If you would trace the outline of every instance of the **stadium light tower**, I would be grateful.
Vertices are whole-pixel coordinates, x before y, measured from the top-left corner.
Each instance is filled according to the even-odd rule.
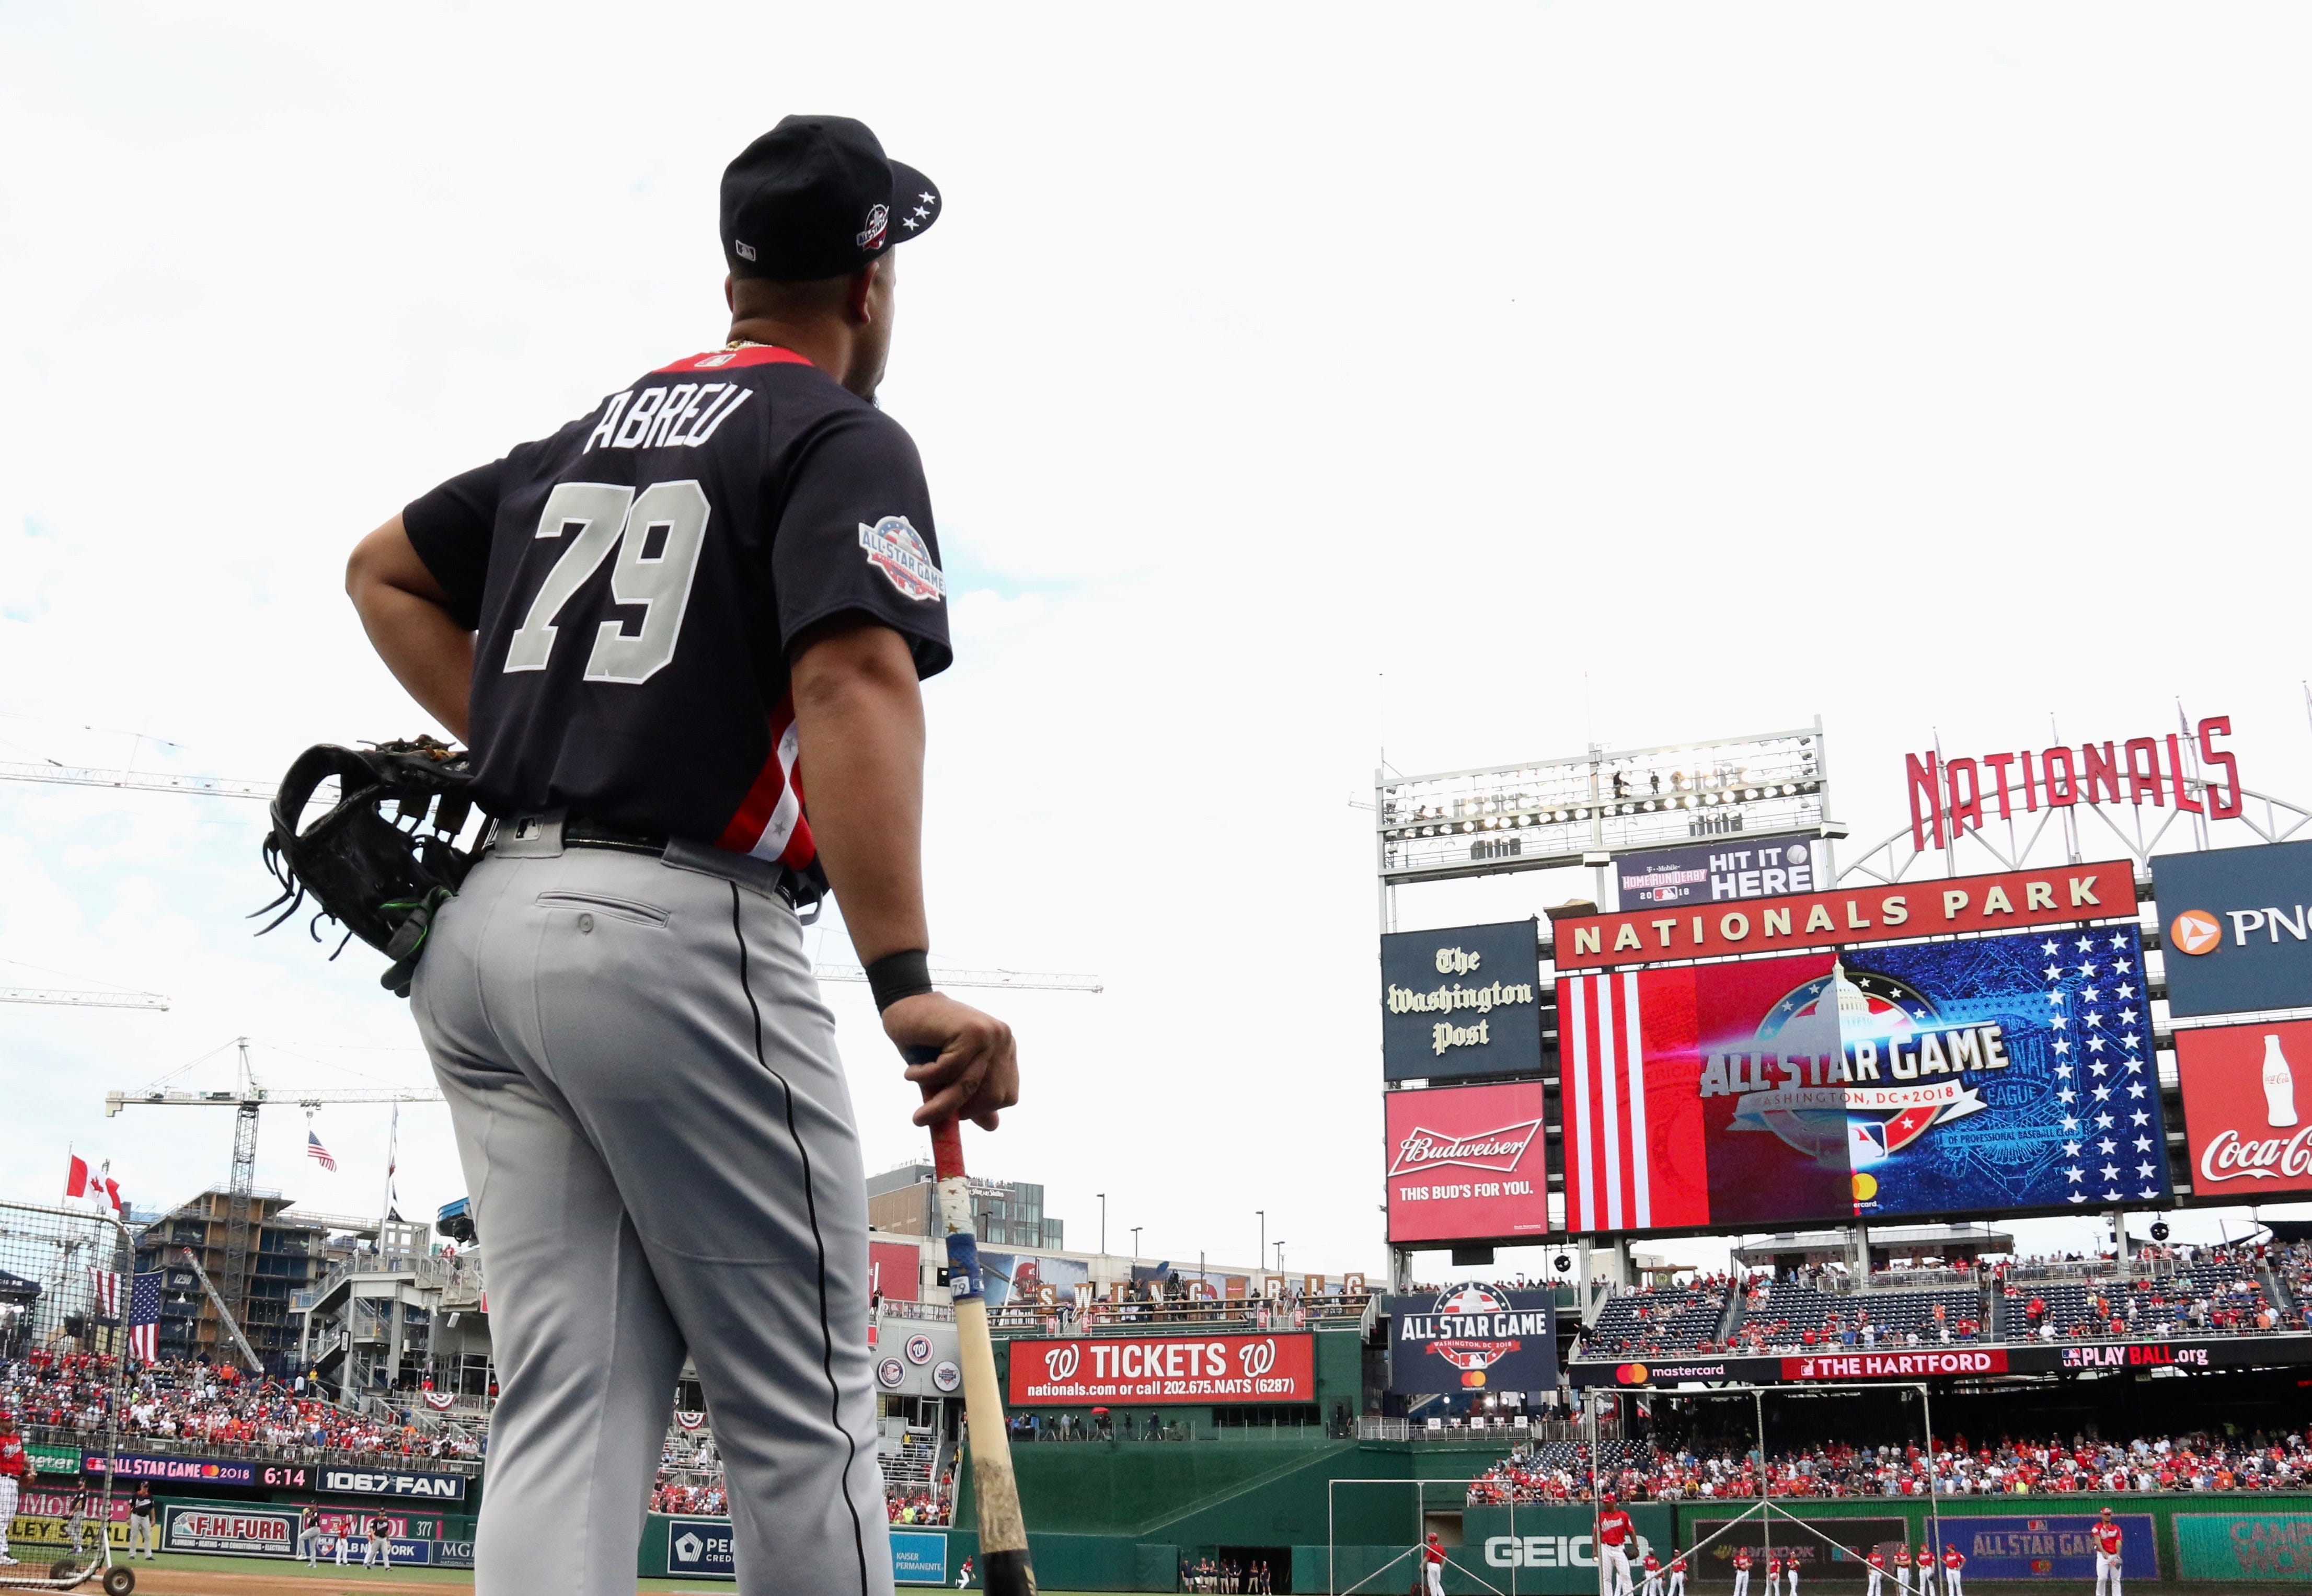
[[[1136,1226],[1130,1227],[1133,1238],[1133,1258],[1136,1262],[1140,1256],[1140,1249],[1139,1237],[1143,1227]]]

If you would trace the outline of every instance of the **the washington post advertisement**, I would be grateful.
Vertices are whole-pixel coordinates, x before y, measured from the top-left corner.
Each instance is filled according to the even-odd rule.
[[[1576,1232],[1776,1226],[1791,1222],[2137,1206],[2170,1201],[2145,977],[2134,925],[2122,922],[1686,968],[1567,977],[1559,980],[1569,1228]]]

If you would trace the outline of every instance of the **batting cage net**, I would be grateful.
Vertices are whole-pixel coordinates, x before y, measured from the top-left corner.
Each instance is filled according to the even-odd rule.
[[[131,1237],[112,1212],[0,1202],[0,1416],[11,1422],[24,1451],[25,1474],[0,1479],[0,1585],[6,1590],[67,1590],[94,1580],[114,1596],[134,1589],[129,1569],[113,1563],[114,1546],[128,1534],[126,1495],[116,1499],[110,1466],[126,1399],[127,1365],[153,1359],[161,1299],[160,1274],[136,1275]]]

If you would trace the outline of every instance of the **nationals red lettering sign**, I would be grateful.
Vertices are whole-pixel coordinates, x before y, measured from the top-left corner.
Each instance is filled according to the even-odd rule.
[[[2132,864],[2119,861],[1963,877],[1832,892],[1560,919],[1554,925],[1555,963],[1559,971],[1876,943],[1964,932],[1987,932],[2135,916],[2137,901]]]
[[[1891,1353],[1870,1352],[1782,1358],[1782,1371],[1784,1381],[1904,1379],[2004,1372],[2009,1369],[2005,1349],[1946,1350]]]
[[[1541,1083],[1532,1082],[1389,1092],[1386,1098],[1388,1232],[1392,1244],[1465,1240],[1498,1240],[1544,1233],[1548,1229]]]
[[[1016,1407],[1238,1402],[1314,1402],[1313,1337],[1306,1332],[1286,1334],[1012,1340],[1009,1346],[1009,1403]]]
[[[2231,1203],[2271,1201],[2274,1194],[2312,1191],[2312,1022],[2298,1022],[2177,1030],[2176,1040],[2195,1199]]]

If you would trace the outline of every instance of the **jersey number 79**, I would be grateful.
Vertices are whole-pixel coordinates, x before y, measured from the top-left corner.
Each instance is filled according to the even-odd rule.
[[[618,556],[611,578],[611,602],[645,609],[641,630],[631,636],[615,616],[600,624],[583,675],[586,680],[640,684],[663,668],[674,654],[712,509],[696,479],[655,483],[639,493],[630,486],[579,482],[559,483],[547,499],[534,534],[538,539],[569,538],[509,645],[504,671],[544,671],[556,642],[558,614],[616,548]]]

